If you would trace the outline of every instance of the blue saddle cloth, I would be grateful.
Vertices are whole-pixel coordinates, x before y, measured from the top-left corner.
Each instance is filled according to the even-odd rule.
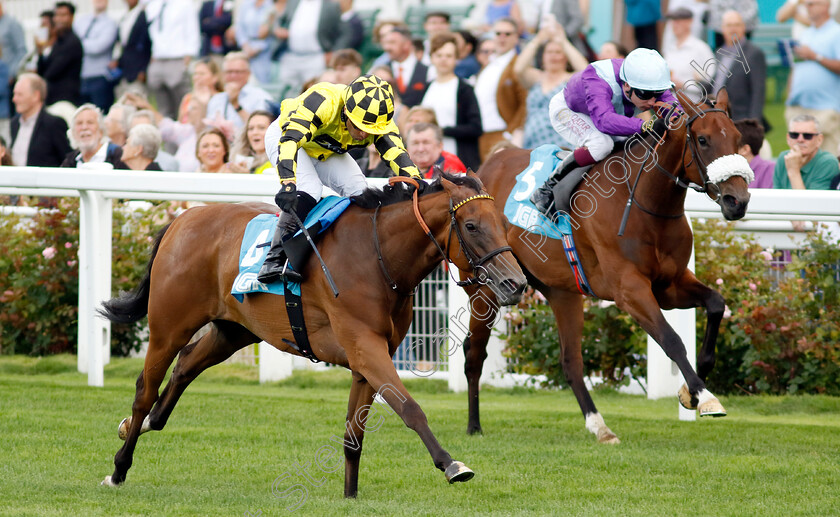
[[[284,295],[284,287],[282,281],[269,284],[265,284],[257,280],[257,275],[265,259],[276,229],[278,218],[277,214],[261,214],[252,219],[247,225],[241,244],[239,259],[239,273],[234,281],[231,293],[240,303],[244,300],[244,294],[253,293],[271,293],[279,295]],[[341,215],[350,204],[350,199],[336,196],[329,196],[321,200],[309,214],[304,223],[307,229],[318,226],[318,233],[323,232]],[[291,283],[290,288],[293,293],[300,296],[300,284]],[[295,235],[299,235],[303,232],[299,231]]]
[[[534,190],[543,184],[559,165],[562,159],[558,154],[561,150],[556,145],[544,145],[534,149],[531,153],[529,166],[515,177],[517,181],[505,204],[504,213],[510,223],[531,233],[562,241],[566,258],[572,270],[579,291],[584,295],[595,296],[585,274],[575,245],[568,214],[561,212],[555,223],[539,211],[529,199]]]
[[[510,223],[527,231],[536,234],[559,240],[565,235],[571,235],[571,227],[566,214],[561,214],[556,223],[552,221],[539,211],[529,199],[534,190],[542,185],[563,159],[557,155],[562,151],[558,146],[547,144],[532,150],[529,166],[516,176],[516,184],[512,190],[505,204],[504,213]]]

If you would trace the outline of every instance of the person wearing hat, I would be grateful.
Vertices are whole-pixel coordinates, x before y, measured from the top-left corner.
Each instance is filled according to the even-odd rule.
[[[703,66],[708,62],[714,59],[714,55],[708,44],[692,34],[693,12],[685,7],[680,7],[669,12],[666,17],[670,20],[670,27],[673,37],[668,39],[669,43],[663,48],[663,56],[671,71],[671,76],[676,88],[683,90],[694,102],[699,102],[704,96],[704,91],[710,93],[710,85],[701,87],[689,81],[697,81],[703,77],[691,64],[695,63]]]
[[[409,156],[394,120],[394,99],[391,86],[377,76],[365,75],[356,79],[348,86],[323,82],[314,85],[298,97],[284,100],[281,106],[281,114],[269,128],[264,139],[269,161],[276,164],[282,186],[274,200],[282,210],[270,248],[258,277],[259,282],[269,283],[283,277],[292,282],[302,282],[301,274],[287,267],[283,243],[299,229],[293,210],[302,222],[320,198],[324,184],[345,197],[361,194],[367,186],[365,176],[348,151],[373,144],[395,174],[420,178],[420,172]]]
[[[594,62],[570,78],[565,89],[553,97],[549,104],[549,113],[552,126],[562,137],[576,147],[573,153],[569,154],[540,188],[536,189],[530,199],[539,210],[550,217],[555,215],[549,211],[553,204],[553,187],[569,172],[575,168],[593,164],[607,157],[612,151],[615,142],[624,140],[636,133],[655,133],[661,136],[667,128],[667,122],[661,118],[644,121],[634,115],[650,110],[659,101],[678,106],[678,102],[670,90],[673,86],[668,65],[657,51],[645,48],[639,48],[629,53],[625,59],[608,59]]]

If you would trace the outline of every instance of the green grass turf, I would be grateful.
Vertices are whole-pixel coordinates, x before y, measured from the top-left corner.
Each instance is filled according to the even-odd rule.
[[[443,382],[416,379],[406,384],[423,408],[439,441],[451,454],[477,472],[472,481],[448,486],[442,473],[435,469],[419,438],[394,415],[383,413],[384,424],[365,438],[358,500],[343,499],[343,469],[325,476],[322,486],[308,488],[308,498],[295,515],[613,515],[668,516],[837,515],[840,511],[840,399],[828,397],[722,397],[730,415],[723,419],[678,422],[676,398],[657,401],[600,390],[593,395],[608,424],[623,440],[619,446],[599,445],[587,430],[571,392],[487,389],[482,393],[483,436],[466,436],[466,395],[447,393]],[[207,371],[187,390],[164,430],[141,436],[126,484],[116,489],[98,485],[113,469],[113,455],[121,445],[116,433],[117,423],[129,414],[141,361],[118,359],[106,367],[105,388],[86,387],[86,376],[75,372],[75,356],[44,358],[1,357],[0,367],[0,516],[232,515],[286,516],[291,499],[280,500],[271,493],[272,482],[287,471],[292,474],[279,488],[303,481],[293,470],[296,463],[314,462],[317,450],[343,431],[350,375],[345,371],[299,372],[286,381],[259,386],[255,368],[226,364]]]

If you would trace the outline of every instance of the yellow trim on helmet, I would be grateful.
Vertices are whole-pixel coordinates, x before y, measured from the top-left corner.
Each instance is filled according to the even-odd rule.
[[[369,124],[355,116],[345,107],[344,112],[348,119],[359,129],[369,134],[380,135],[386,134],[394,132],[398,132],[398,128],[393,119],[393,117],[387,122],[383,124]]]

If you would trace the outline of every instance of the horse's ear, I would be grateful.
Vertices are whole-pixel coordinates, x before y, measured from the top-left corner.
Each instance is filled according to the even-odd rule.
[[[456,189],[458,188],[456,184],[442,176],[440,176],[440,180],[441,184],[446,192],[451,196]]]
[[[723,110],[728,112],[728,105],[729,101],[728,94],[726,88],[722,88],[718,93],[715,102],[715,107]]]
[[[699,107],[681,90],[683,89],[677,89],[675,94],[680,104],[689,116],[697,115],[700,111]]]

